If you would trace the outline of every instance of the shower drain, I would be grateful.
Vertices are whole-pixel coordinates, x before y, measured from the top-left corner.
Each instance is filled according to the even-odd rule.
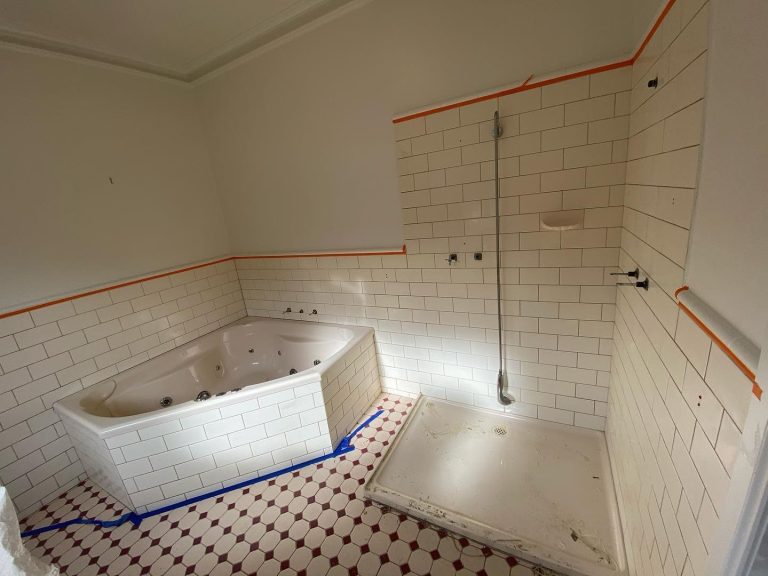
[[[506,427],[499,425],[500,426],[495,426],[493,429],[494,434],[498,436],[505,436],[508,432]]]

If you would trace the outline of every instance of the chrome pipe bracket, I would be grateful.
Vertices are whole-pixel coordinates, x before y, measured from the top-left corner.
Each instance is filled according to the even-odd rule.
[[[635,269],[629,272],[618,272],[610,273],[610,275],[615,276],[619,276],[624,275],[631,278],[639,278],[639,274],[640,274],[639,268],[636,267]]]
[[[643,289],[647,291],[649,288],[649,280],[647,277],[644,281],[628,282],[621,282],[614,284],[617,286],[632,286]]]

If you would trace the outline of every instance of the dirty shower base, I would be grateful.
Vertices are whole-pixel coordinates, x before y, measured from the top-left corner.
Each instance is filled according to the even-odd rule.
[[[489,545],[497,549],[574,576],[606,576],[623,574],[625,566],[622,538],[604,433],[454,404],[421,396],[392,446],[366,485],[366,497]]]

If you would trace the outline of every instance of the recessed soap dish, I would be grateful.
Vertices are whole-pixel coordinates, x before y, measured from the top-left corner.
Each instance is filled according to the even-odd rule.
[[[544,230],[555,231],[559,231],[579,229],[583,228],[583,221],[584,219],[583,212],[558,212],[554,213],[542,214],[541,219],[541,228]]]

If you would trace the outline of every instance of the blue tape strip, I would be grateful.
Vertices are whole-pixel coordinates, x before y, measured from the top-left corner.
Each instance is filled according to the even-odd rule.
[[[129,512],[117,518],[110,520],[100,520],[79,518],[21,532],[21,537],[28,537],[63,528],[72,525],[93,525],[105,528],[117,527],[129,521],[137,527],[144,519],[154,516],[159,515],[214,497],[261,482],[271,479],[276,477],[353,451],[352,441],[356,435],[384,412],[380,409],[369,417],[340,441],[334,451],[328,454],[266,474],[262,476],[209,492],[154,510],[139,514],[135,512]]]

